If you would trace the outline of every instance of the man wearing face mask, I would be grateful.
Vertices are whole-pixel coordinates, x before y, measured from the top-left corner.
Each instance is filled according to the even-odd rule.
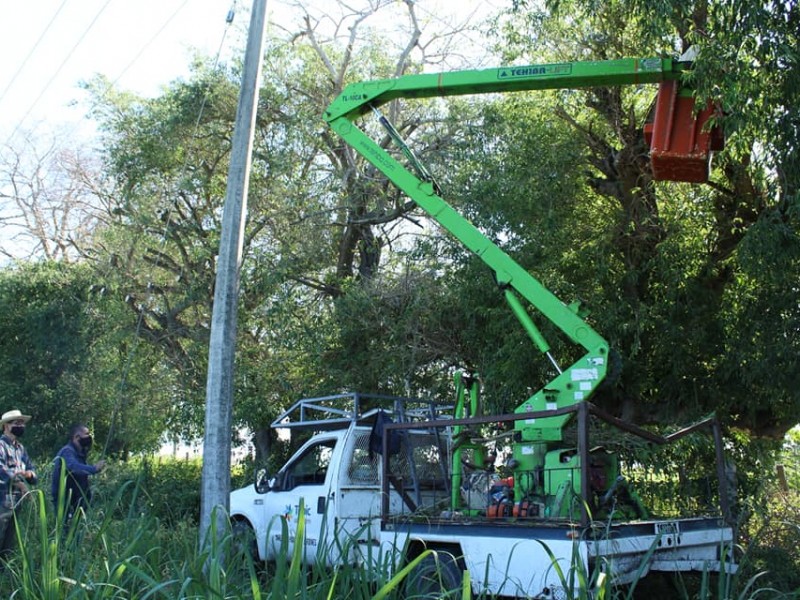
[[[69,522],[79,508],[86,509],[91,501],[91,491],[89,481],[89,476],[99,473],[105,466],[105,460],[101,460],[94,464],[87,464],[87,456],[92,445],[92,437],[86,425],[78,423],[70,426],[69,440],[67,444],[61,448],[54,460],[54,468],[52,482],[52,496],[57,510],[62,500],[60,494],[62,468],[65,469],[64,494],[64,514],[65,522]]]
[[[4,559],[15,548],[17,536],[17,522],[14,516],[14,511],[29,490],[29,486],[36,484],[37,478],[34,467],[30,460],[24,447],[19,440],[24,434],[26,423],[32,418],[15,409],[4,413],[0,419],[3,431],[0,441],[0,559]]]

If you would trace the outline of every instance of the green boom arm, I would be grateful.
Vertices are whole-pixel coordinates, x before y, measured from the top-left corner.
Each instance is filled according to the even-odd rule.
[[[407,169],[355,124],[358,117],[391,100],[402,98],[421,98],[498,92],[655,83],[679,77],[681,66],[670,59],[650,58],[536,65],[405,76],[395,79],[351,84],[332,102],[325,114],[325,119],[337,134],[396,185],[439,224],[479,257],[493,270],[511,308],[538,348],[549,356],[549,348],[519,297],[523,298],[586,352],[581,358],[518,407],[515,412],[521,413],[561,408],[589,398],[606,375],[609,349],[607,341],[578,315],[576,308],[567,306],[438,195],[433,183]],[[525,440],[556,441],[561,439],[561,430],[568,416],[519,422],[517,426]]]

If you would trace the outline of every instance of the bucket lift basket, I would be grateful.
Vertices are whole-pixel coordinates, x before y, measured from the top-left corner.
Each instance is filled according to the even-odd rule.
[[[695,102],[689,89],[681,88],[679,81],[671,80],[660,83],[656,101],[654,119],[644,125],[644,137],[650,148],[651,165],[654,179],[699,183],[708,182],[711,152],[722,150],[725,141],[719,127],[708,127],[708,122],[718,109],[711,103],[695,114]]]

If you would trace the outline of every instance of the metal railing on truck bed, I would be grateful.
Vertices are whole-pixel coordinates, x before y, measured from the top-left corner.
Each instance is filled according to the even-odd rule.
[[[404,438],[411,446],[401,453],[418,464],[400,468],[395,461],[385,462],[382,484],[382,519],[385,525],[391,521],[421,519],[429,522],[462,520],[491,522],[496,525],[527,523],[534,524],[565,522],[586,526],[599,520],[636,521],[704,515],[729,523],[733,522],[720,425],[716,417],[710,417],[666,436],[652,432],[616,418],[590,403],[584,402],[557,410],[409,423],[390,423],[385,425],[383,456],[390,454],[388,444],[392,434],[415,431],[415,435]],[[454,427],[461,426],[473,433],[472,445],[478,447],[485,441],[487,453],[503,445],[503,434],[481,439],[491,425],[495,429],[521,419],[534,419],[573,414],[573,427],[565,430],[565,444],[552,457],[552,463],[542,472],[525,473],[517,470],[515,481],[500,463],[457,473],[452,464],[452,450],[460,442],[449,436]],[[407,489],[420,490],[420,483],[411,476],[415,469],[430,469],[432,464],[446,467],[444,485],[428,486],[427,500],[420,507],[414,502],[405,502],[398,511],[397,503],[389,500],[396,493],[404,494]],[[557,486],[548,481],[547,489],[559,489],[560,496],[535,499],[521,507],[513,502],[513,488],[527,485],[524,478],[540,482],[544,477],[561,479],[562,485]],[[689,465],[682,448],[674,447],[704,430],[710,430],[712,435],[707,446],[707,459],[699,458],[700,465]],[[431,455],[435,445],[429,444],[422,450],[413,448],[414,441],[422,439],[419,432],[427,432],[448,443],[439,445],[441,456]],[[601,479],[603,461],[616,459],[620,455],[619,476],[614,482]],[[659,462],[657,454],[670,448],[673,454]],[[689,498],[690,488],[704,492],[703,497]],[[608,447],[615,444],[613,453]]]

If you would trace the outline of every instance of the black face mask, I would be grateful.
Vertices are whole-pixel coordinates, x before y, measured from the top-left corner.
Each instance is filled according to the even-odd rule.
[[[23,436],[25,431],[25,426],[21,425],[15,425],[10,428],[11,433],[16,437],[18,437],[18,438]]]
[[[81,448],[85,450],[89,450],[92,446],[93,440],[91,435],[84,437],[80,437],[78,441]]]

